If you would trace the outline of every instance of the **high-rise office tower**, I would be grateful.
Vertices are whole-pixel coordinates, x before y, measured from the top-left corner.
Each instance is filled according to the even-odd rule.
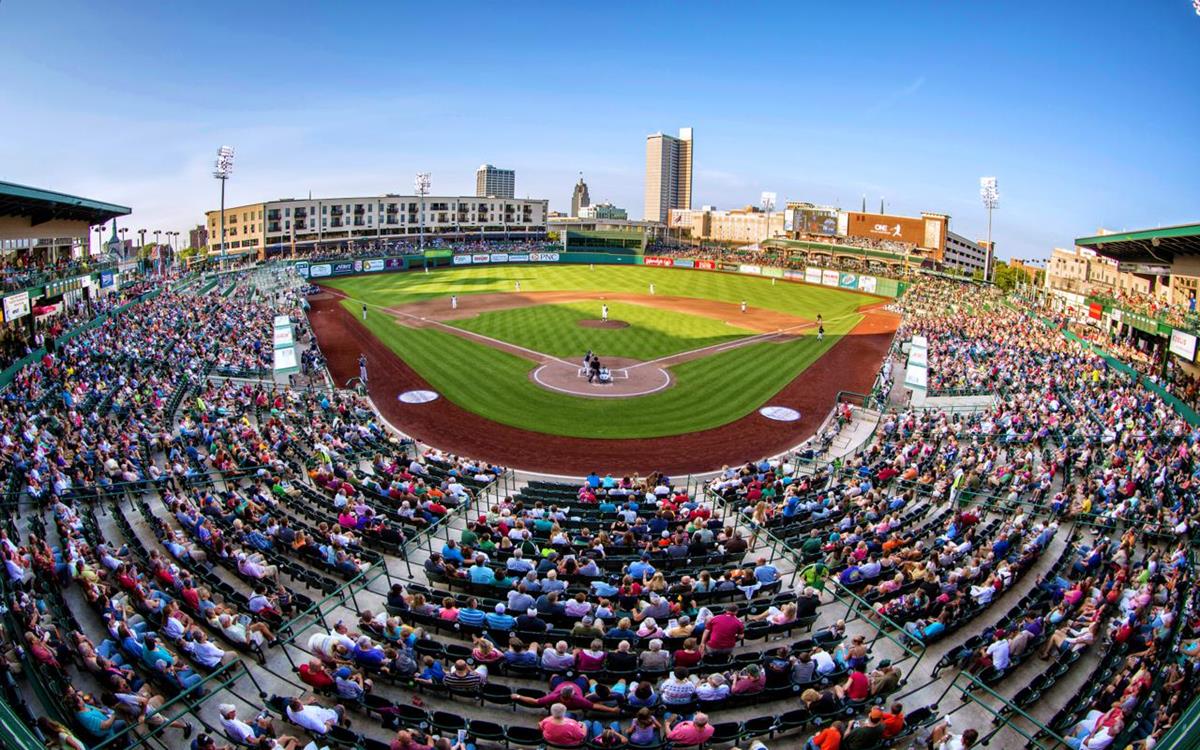
[[[574,187],[571,202],[571,207],[570,216],[577,217],[580,215],[580,209],[590,205],[590,198],[587,184],[585,183],[581,174],[578,182]]]
[[[499,169],[489,164],[483,164],[476,170],[476,197],[514,198],[515,190],[515,174],[514,170]]]
[[[677,137],[657,133],[647,136],[644,216],[644,220],[666,222],[670,209],[690,209],[692,200],[693,140],[692,128],[681,128]]]

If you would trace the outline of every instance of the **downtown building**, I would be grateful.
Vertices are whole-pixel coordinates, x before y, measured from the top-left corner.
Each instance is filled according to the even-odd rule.
[[[261,257],[289,254],[292,249],[309,250],[315,247],[334,250],[353,244],[388,243],[416,244],[423,232],[426,239],[437,238],[453,240],[538,239],[545,238],[549,211],[547,199],[506,199],[472,196],[409,196],[388,194],[375,196],[335,198],[282,199],[227,208],[225,212],[226,252],[232,254],[252,253]],[[220,210],[207,211],[205,224],[211,248],[216,251],[220,244]]]
[[[644,220],[666,224],[672,209],[690,209],[692,204],[693,170],[693,137],[692,128],[681,128],[677,137],[657,133],[647,136],[644,205]]]

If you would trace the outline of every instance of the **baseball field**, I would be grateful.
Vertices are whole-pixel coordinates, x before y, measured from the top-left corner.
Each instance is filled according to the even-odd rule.
[[[400,428],[433,445],[542,471],[584,467],[578,460],[550,461],[546,455],[571,445],[592,464],[634,469],[621,461],[636,460],[638,445],[679,445],[689,465],[721,463],[727,450],[713,452],[712,443],[742,442],[740,457],[757,447],[787,449],[811,433],[832,407],[837,389],[869,388],[895,326],[892,314],[878,310],[884,299],[832,288],[723,273],[626,266],[495,265],[446,270],[356,276],[321,282],[325,291],[312,298],[314,328],[336,378],[348,380],[358,374],[358,355],[367,355],[369,391],[382,412]],[[464,420],[470,425],[468,445],[436,438],[461,434]],[[597,356],[596,372],[583,363],[587,351]],[[517,461],[536,450],[533,467]],[[758,411],[773,406],[771,419]]]

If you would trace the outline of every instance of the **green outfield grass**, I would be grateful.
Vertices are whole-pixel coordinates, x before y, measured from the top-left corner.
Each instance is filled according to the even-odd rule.
[[[613,302],[609,304],[609,319],[630,323],[629,328],[601,329],[580,327],[579,320],[599,319],[601,302],[596,301],[550,304],[485,313],[472,318],[450,321],[453,326],[562,358],[578,358],[590,349],[601,356],[630,358],[645,361],[676,353],[724,343],[756,333],[715,319],[630,303]]]
[[[501,423],[550,434],[594,438],[645,438],[687,433],[726,424],[761,406],[830,348],[862,318],[855,309],[870,298],[837,290],[723,274],[649,268],[496,266],[434,272],[365,276],[322,282],[349,295],[342,305],[358,320],[362,301],[371,305],[365,326],[443,394],[461,407]],[[528,379],[533,362],[437,329],[404,327],[382,309],[399,304],[457,294],[511,292],[518,277],[523,291],[600,290],[629,293],[646,292],[652,280],[657,293],[759,305],[811,319],[819,312],[826,318],[826,340],[817,342],[814,330],[785,343],[756,343],[672,367],[676,385],[659,393],[627,399],[589,399],[545,390]],[[750,334],[710,319],[624,303],[610,305],[610,317],[639,323],[628,329],[604,330],[579,328],[576,320],[597,315],[596,303],[582,302],[493,312],[455,324],[536,350],[565,357],[581,353],[589,346],[610,356],[625,356],[645,360]],[[587,343],[599,334],[623,334],[629,338],[615,338],[612,352]]]

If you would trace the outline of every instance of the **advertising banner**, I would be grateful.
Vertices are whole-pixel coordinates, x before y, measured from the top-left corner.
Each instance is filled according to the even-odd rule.
[[[759,265],[741,264],[738,269],[740,273],[746,274],[757,275],[761,274],[762,269]]]
[[[776,267],[765,266],[761,268],[761,274],[765,276],[777,278],[784,278],[784,269]]]
[[[823,269],[821,281],[822,285],[831,286],[838,286],[839,274],[836,270]]]
[[[1088,317],[1098,320],[1102,318],[1103,306],[1099,303],[1090,303],[1088,310]]]
[[[676,258],[678,259],[674,259],[674,267],[693,268],[695,263],[696,262],[691,259]]]
[[[355,262],[348,261],[344,261],[333,264],[332,273],[333,276],[352,274],[355,270]]]
[[[875,293],[877,286],[877,279],[873,276],[861,275],[863,276],[859,276],[859,290],[870,293]]]
[[[506,253],[491,253],[490,256],[490,262],[495,263],[505,263],[509,261],[509,255]]]
[[[673,258],[652,256],[644,257],[644,264],[648,266],[652,266],[669,267],[673,265],[674,261]]]
[[[467,265],[472,263],[472,256],[463,254],[465,255],[457,255],[453,256],[453,261],[452,261],[454,265]]]
[[[403,269],[405,266],[404,258],[389,258],[384,260],[384,266],[385,270]]]
[[[1169,348],[1170,352],[1190,362],[1195,359],[1197,343],[1197,337],[1193,335],[1176,329],[1172,331]]]
[[[273,320],[273,329],[290,328],[291,321],[288,315],[276,315]]]
[[[784,271],[784,278],[797,281],[804,281],[806,278],[805,271],[796,269],[788,269]]]
[[[694,266],[696,269],[709,270],[714,270],[717,268],[717,264],[713,261],[709,260],[696,260]]]
[[[560,258],[560,254],[556,252],[543,252],[539,253],[530,253],[530,262],[558,262]]]
[[[294,345],[294,336],[291,327],[279,328],[275,329],[273,334],[274,348],[277,349]]]
[[[321,264],[314,264],[309,267],[309,275],[314,278],[331,276],[331,264],[323,263]]]
[[[309,277],[309,265],[310,265],[308,261],[302,261],[295,264],[295,268],[297,272],[300,276],[305,278]]]
[[[370,260],[362,261],[362,270],[365,272],[376,272],[383,271],[386,267],[384,259],[374,259]]]
[[[5,297],[3,301],[4,317],[4,321],[10,321],[18,319],[30,313],[30,301],[28,292],[23,292]]]
[[[491,259],[491,254],[473,254],[471,257],[473,264],[488,263]]]
[[[509,262],[528,262],[530,259],[530,254],[511,254],[507,257]]]
[[[839,274],[838,287],[846,289],[858,289],[858,279],[856,275],[852,273],[842,272]]]
[[[114,275],[112,271],[100,271],[100,287],[105,288],[113,286],[114,280]]]
[[[889,215],[855,212],[848,212],[847,228],[846,233],[850,236],[884,240],[895,240],[907,242],[923,247],[926,241],[925,222],[921,219]]]
[[[821,269],[813,267],[807,267],[805,270],[804,280],[808,283],[813,284],[820,284],[822,276]]]
[[[718,265],[719,270],[723,271],[732,272],[738,272],[740,269],[739,265],[730,263],[721,262]]]

